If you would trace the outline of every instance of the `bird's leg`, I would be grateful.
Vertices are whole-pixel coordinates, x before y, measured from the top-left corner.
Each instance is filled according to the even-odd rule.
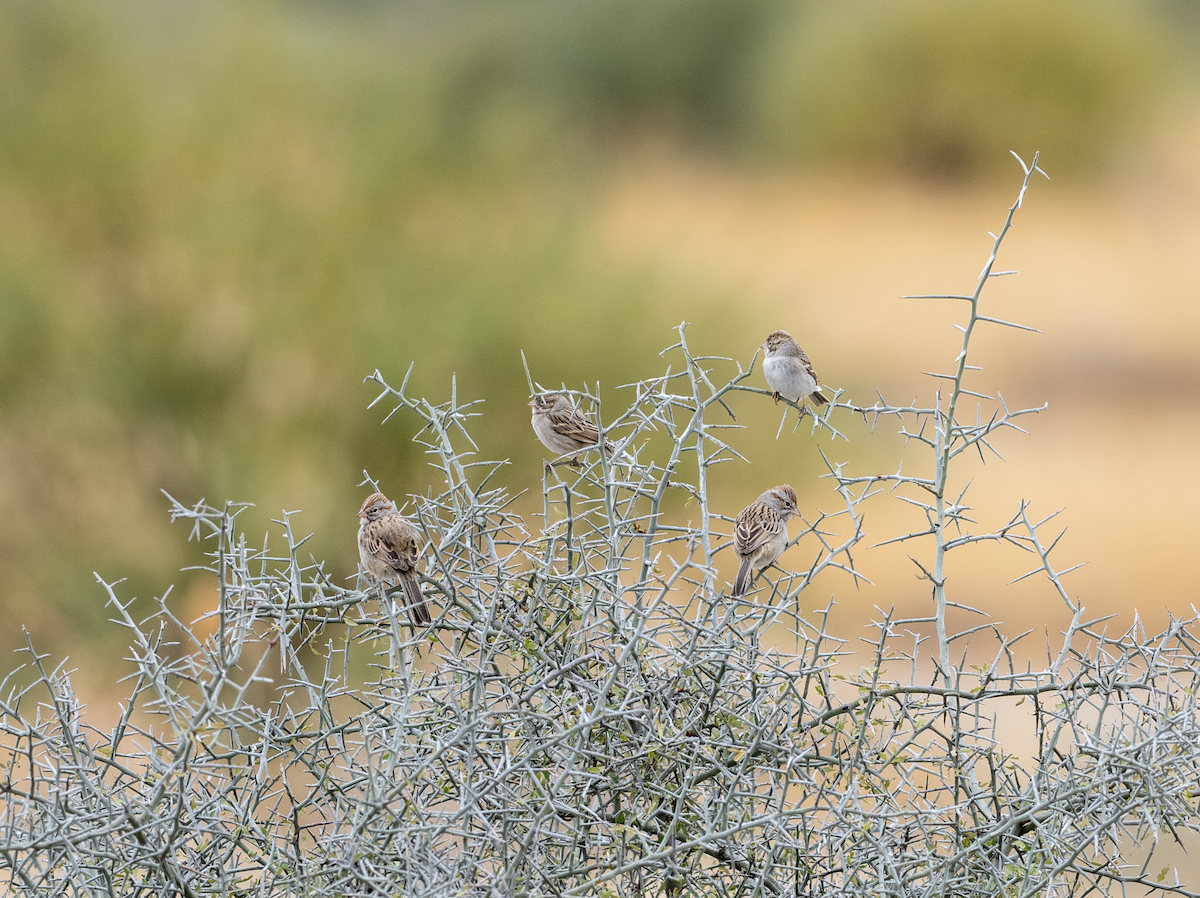
[[[777,404],[780,398],[780,393],[779,395],[778,391],[774,391],[772,395],[773,395],[773,399],[775,404]]]

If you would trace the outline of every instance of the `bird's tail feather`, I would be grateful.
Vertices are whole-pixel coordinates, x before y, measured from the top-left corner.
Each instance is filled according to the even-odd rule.
[[[419,625],[426,625],[431,623],[431,616],[428,605],[421,591],[419,582],[415,576],[409,577],[401,577],[403,583],[409,609],[414,621]]]
[[[819,390],[812,393],[810,397],[815,405],[819,407],[828,403],[829,399],[825,397]]]
[[[750,557],[742,558],[735,580],[732,593],[732,596],[736,597],[744,594],[748,586],[751,579],[751,561]]]

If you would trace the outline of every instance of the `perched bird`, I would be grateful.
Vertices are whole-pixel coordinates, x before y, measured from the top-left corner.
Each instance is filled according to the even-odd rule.
[[[788,542],[787,520],[798,514],[797,497],[791,485],[782,484],[765,492],[738,514],[734,522],[733,543],[739,566],[732,593],[735,597],[744,594],[754,576],[779,558]]]
[[[532,426],[539,440],[551,451],[561,456],[570,455],[589,448],[596,448],[599,443],[599,433],[597,427],[573,405],[566,396],[558,393],[546,393],[535,396],[528,404],[532,409]],[[611,454],[613,447],[606,440],[605,451]]]
[[[763,372],[768,385],[772,390],[776,403],[781,395],[793,402],[801,403],[802,408],[805,399],[810,398],[816,406],[824,405],[829,401],[819,390],[819,380],[808,357],[788,331],[778,330],[769,335],[763,346],[765,353]]]
[[[383,584],[398,580],[403,586],[411,616],[416,624],[428,624],[431,620],[430,612],[419,585],[418,570],[422,547],[418,530],[399,513],[395,504],[380,492],[366,498],[358,515],[360,519],[359,538],[360,559],[368,574],[380,584],[381,597],[385,590]]]

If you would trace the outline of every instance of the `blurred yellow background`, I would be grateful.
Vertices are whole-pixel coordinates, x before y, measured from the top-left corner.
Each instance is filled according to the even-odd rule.
[[[414,359],[413,390],[441,402],[455,373],[460,394],[487,400],[474,432],[486,456],[513,460],[502,481],[514,491],[538,488],[543,451],[529,427],[521,348],[541,383],[601,384],[606,401],[620,401],[616,385],[660,372],[673,325],[688,319],[695,348],[748,361],[771,329],[794,332],[824,379],[855,401],[929,399],[933,382],[919,372],[950,369],[963,308],[900,295],[970,291],[1021,178],[1009,149],[1040,160],[1054,180],[1035,183],[999,261],[1021,275],[992,282],[984,297],[990,311],[1045,333],[981,332],[976,389],[1000,390],[1011,405],[1050,405],[998,443],[1008,462],[970,470],[980,523],[1002,524],[1024,497],[1043,515],[1065,505],[1060,563],[1090,562],[1067,582],[1092,613],[1144,614],[1154,625],[1196,599],[1194,546],[1200,533],[1196,406],[1200,395],[1200,97],[1195,64],[1200,18],[1189,2],[868,2],[817,4],[730,0],[471,3],[209,2],[13,0],[0,6],[0,594],[0,651],[23,646],[25,626],[39,648],[107,678],[124,648],[92,571],[144,600],[173,584],[197,614],[209,597],[207,582],[179,568],[199,563],[201,550],[167,520],[165,497],[256,502],[242,519],[253,537],[286,507],[316,536],[306,545],[336,578],[352,575],[363,468],[394,495],[424,492],[432,480],[403,416],[382,427],[363,377],[378,368],[395,386]],[[736,405],[750,429],[737,438],[754,465],[720,468],[714,494],[731,515],[767,486],[788,479],[806,509],[834,505],[808,430],[774,439],[780,410],[746,395]],[[1017,553],[978,547],[953,558],[949,584],[956,597],[1020,628],[1063,621],[1053,594],[1038,581],[1004,585],[1032,564]],[[899,547],[859,554],[875,588],[827,577],[812,590],[812,606],[836,597],[847,638],[875,604],[923,615],[929,597]],[[902,451],[890,420],[875,432],[845,421],[852,442],[825,445],[859,471],[893,470]],[[887,538],[915,520],[900,503],[876,501],[867,512],[870,539]]]

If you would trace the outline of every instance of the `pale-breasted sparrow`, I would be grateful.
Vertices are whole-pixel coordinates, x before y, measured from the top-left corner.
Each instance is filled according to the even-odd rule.
[[[765,492],[738,514],[734,522],[733,545],[739,566],[732,593],[735,597],[744,594],[754,576],[761,570],[773,563],[780,557],[788,541],[787,520],[798,514],[797,497],[791,485],[782,484]]]
[[[802,407],[805,399],[811,398],[815,406],[825,405],[829,401],[819,390],[819,380],[808,357],[793,337],[787,331],[779,330],[769,335],[763,346],[765,353],[763,372],[768,385],[772,389],[776,403],[781,395],[793,402],[801,403]]]
[[[561,456],[572,455],[586,449],[597,447],[600,439],[597,427],[572,404],[566,396],[558,393],[537,394],[528,404],[532,409],[532,426],[539,440],[551,451]],[[612,444],[605,441],[605,452],[612,454]]]
[[[386,594],[383,584],[398,581],[403,586],[410,612],[416,624],[428,624],[431,620],[430,612],[419,584],[419,564],[422,548],[419,531],[399,513],[394,503],[381,493],[376,493],[366,498],[358,515],[361,519],[358,538],[361,562],[368,574],[378,582],[382,599]]]

